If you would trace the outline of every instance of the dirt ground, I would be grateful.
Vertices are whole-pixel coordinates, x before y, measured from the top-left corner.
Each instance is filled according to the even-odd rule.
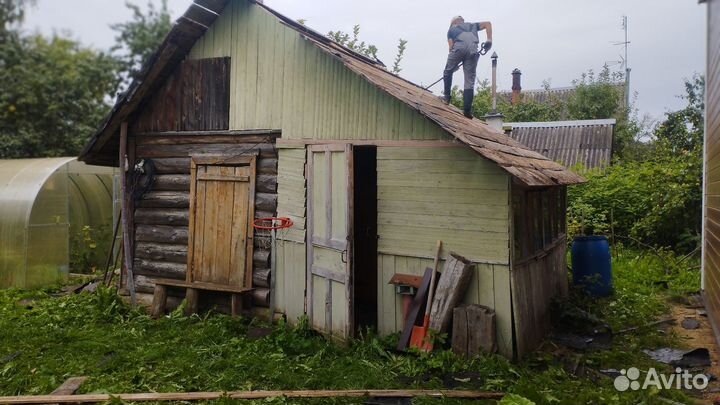
[[[710,383],[702,396],[706,400],[701,403],[707,403],[720,404],[720,352],[713,331],[712,327],[707,316],[704,316],[704,309],[697,303],[692,303],[687,305],[678,305],[673,307],[672,312],[672,316],[677,322],[671,327],[675,333],[682,339],[684,345],[690,348],[699,348],[703,347],[709,350],[711,361],[711,366],[704,371],[709,374],[715,377]],[[682,326],[682,322],[687,319],[690,320],[696,320],[700,323],[698,329],[687,329]]]

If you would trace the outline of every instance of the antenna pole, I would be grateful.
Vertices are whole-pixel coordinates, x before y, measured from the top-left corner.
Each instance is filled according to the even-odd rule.
[[[623,25],[625,37],[624,43],[625,63],[625,106],[626,112],[629,108],[630,98],[630,74],[631,70],[629,66],[628,57],[628,47],[629,43],[628,38],[628,17],[623,15]]]

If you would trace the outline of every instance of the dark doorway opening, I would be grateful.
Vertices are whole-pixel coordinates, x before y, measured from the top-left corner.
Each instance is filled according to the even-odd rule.
[[[377,330],[377,313],[378,309],[377,298],[378,282],[377,275],[378,271],[377,252],[378,247],[377,230],[377,150],[375,146],[355,146],[353,150],[354,170],[354,252],[353,256],[354,286],[354,324],[358,332],[368,327]]]

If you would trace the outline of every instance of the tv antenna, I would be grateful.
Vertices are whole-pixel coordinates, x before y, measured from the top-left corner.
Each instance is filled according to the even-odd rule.
[[[630,42],[628,38],[628,17],[624,15],[622,17],[622,28],[624,32],[624,41],[614,42],[611,44],[618,46],[623,46],[624,50],[624,56],[622,55],[620,56],[621,60],[612,64],[619,64],[620,66],[625,68],[625,108],[629,108],[630,94],[630,74],[631,70],[629,66],[628,55],[628,50]]]

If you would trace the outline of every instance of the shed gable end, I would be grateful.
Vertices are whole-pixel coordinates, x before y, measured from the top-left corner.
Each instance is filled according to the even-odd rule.
[[[436,124],[402,102],[382,91],[346,67],[337,59],[315,46],[297,31],[288,27],[266,10],[246,0],[231,0],[223,12],[203,37],[196,42],[189,55],[190,59],[231,57],[229,129],[234,130],[266,128],[282,129],[284,139],[411,140],[447,140],[453,138]]]

